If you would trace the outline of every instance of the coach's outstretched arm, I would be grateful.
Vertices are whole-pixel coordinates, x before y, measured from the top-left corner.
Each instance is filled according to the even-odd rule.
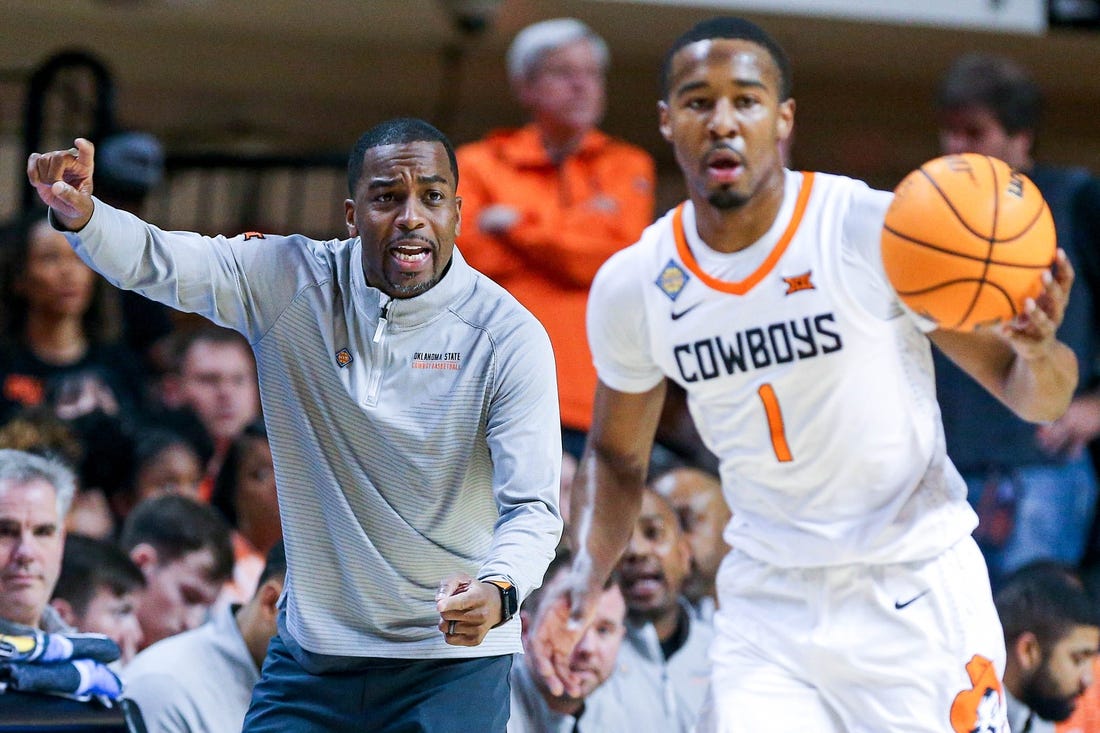
[[[1064,250],[1058,249],[1053,272],[1044,272],[1044,290],[1036,300],[1028,299],[1022,313],[1012,320],[996,327],[968,333],[942,330],[935,331],[929,336],[941,351],[1022,419],[1034,422],[1053,421],[1064,414],[1073,396],[1078,380],[1078,365],[1073,351],[1056,338],[1056,332],[1062,321],[1075,275]]]
[[[572,489],[570,528],[576,555],[567,582],[548,592],[535,623],[532,650],[538,672],[554,695],[566,693],[574,697],[581,697],[580,679],[570,671],[570,654],[593,616],[595,603],[630,539],[640,509],[650,454],[665,396],[665,381],[647,392],[634,394],[616,391],[599,382],[596,392],[592,425]]]
[[[74,148],[42,154],[33,152],[29,157],[27,170],[28,178],[42,201],[52,209],[56,222],[68,229],[75,231],[85,227],[95,209],[92,197],[94,161],[94,144],[83,138],[76,138]]]

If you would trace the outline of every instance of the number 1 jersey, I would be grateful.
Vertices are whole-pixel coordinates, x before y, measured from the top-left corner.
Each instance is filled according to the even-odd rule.
[[[719,457],[723,491],[734,514],[724,534],[729,544],[760,560],[785,567],[910,561],[934,556],[971,532],[977,520],[965,499],[965,485],[946,455],[925,324],[901,306],[881,269],[880,230],[891,195],[844,176],[786,171],[784,202],[770,231],[748,248],[729,254],[713,251],[697,236],[692,202],[685,202],[650,226],[638,243],[610,258],[596,278],[589,299],[586,328],[600,380],[614,390],[633,393],[649,390],[667,376],[686,389],[690,412],[709,449]]]

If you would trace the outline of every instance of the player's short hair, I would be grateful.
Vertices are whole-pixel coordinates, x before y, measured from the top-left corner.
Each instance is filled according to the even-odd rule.
[[[988,110],[1009,134],[1038,130],[1042,109],[1042,94],[1038,86],[1023,67],[1005,57],[974,53],[961,56],[953,62],[942,79],[937,91],[936,105],[942,112],[969,107],[980,107]]]
[[[354,198],[357,185],[362,176],[364,157],[367,150],[384,145],[404,144],[424,141],[441,143],[445,148],[456,188],[459,176],[457,161],[452,143],[445,134],[427,122],[417,118],[395,118],[378,124],[363,133],[352,148],[348,163],[348,187],[350,196]]]
[[[667,52],[662,65],[661,78],[661,99],[667,100],[671,91],[670,86],[672,60],[677,52],[687,46],[701,41],[718,39],[745,40],[756,44],[764,48],[772,58],[780,74],[779,100],[784,102],[792,96],[793,78],[789,59],[785,51],[777,41],[761,27],[750,21],[743,18],[730,16],[721,16],[701,21],[676,39]]]
[[[1043,560],[1032,563],[1016,571],[1005,580],[994,599],[1003,629],[1006,644],[1012,644],[1025,632],[1032,632],[1044,649],[1048,650],[1078,626],[1100,626],[1100,618],[1093,600],[1077,572],[1070,566],[1059,562]]]
[[[58,516],[63,518],[68,514],[76,489],[75,473],[59,459],[39,455],[19,450],[0,449],[0,483],[25,484],[34,481],[44,481],[55,489]]]
[[[230,527],[217,510],[206,504],[182,495],[168,494],[143,500],[126,518],[119,540],[120,547],[128,553],[141,544],[148,544],[157,550],[159,564],[164,565],[191,553],[206,550],[211,552],[214,561],[210,573],[210,580],[228,580],[232,573],[234,562]]]
[[[52,597],[67,601],[77,615],[83,615],[99,589],[104,588],[119,598],[127,593],[141,589],[145,586],[145,578],[139,567],[119,548],[113,543],[77,534],[68,534],[65,541],[61,570]]]
[[[506,65],[509,78],[514,81],[528,78],[534,73],[544,57],[549,53],[582,40],[588,41],[595,51],[602,68],[606,69],[609,62],[609,50],[606,41],[582,21],[572,18],[556,18],[535,23],[524,28],[514,38],[506,54]]]

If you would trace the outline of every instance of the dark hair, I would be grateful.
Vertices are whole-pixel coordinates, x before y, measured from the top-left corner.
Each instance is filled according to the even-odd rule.
[[[970,107],[985,108],[994,116],[1007,133],[1014,134],[1023,131],[1036,131],[1040,122],[1042,107],[1042,95],[1040,89],[1023,68],[1008,58],[979,54],[967,54],[959,58],[951,65],[943,78],[937,91],[936,104],[939,110],[947,111]]]
[[[27,321],[27,301],[19,292],[16,283],[25,275],[30,249],[32,231],[40,224],[48,224],[46,208],[37,207],[24,213],[0,229],[0,292],[3,296],[0,300],[0,336],[17,342],[23,339]],[[100,275],[94,273],[91,299],[82,319],[82,325],[87,339],[93,344],[114,343],[120,338],[121,309],[118,292]]]
[[[257,438],[268,442],[268,435],[265,423],[262,418],[248,424],[230,446],[226,453],[215,480],[210,500],[210,504],[222,514],[230,525],[236,527],[238,520],[236,506],[236,500],[239,465],[243,458],[246,445]]]
[[[63,599],[71,605],[75,613],[83,615],[99,588],[105,587],[113,594],[117,596],[143,588],[146,583],[142,572],[126,553],[112,543],[77,534],[69,534],[65,539],[60,573],[51,598]]]
[[[265,561],[265,565],[260,575],[257,583],[257,587],[261,586],[268,580],[275,577],[281,578],[285,578],[287,567],[285,553],[285,546],[283,540],[278,540],[267,553]]]
[[[209,576],[213,580],[226,580],[230,578],[234,563],[230,528],[218,512],[210,506],[181,495],[168,494],[143,500],[126,518],[119,541],[120,546],[127,554],[140,544],[147,543],[157,550],[159,565],[174,561],[192,552],[209,549],[215,560]]]
[[[204,457],[200,448],[191,437],[170,427],[157,426],[142,426],[135,430],[132,453],[132,459],[129,463],[129,473],[124,491],[132,496],[137,496],[138,480],[142,471],[152,462],[156,460],[169,449],[180,445],[193,452],[200,465],[205,465],[210,457]]]
[[[1004,632],[1006,644],[1012,644],[1025,632],[1032,632],[1044,649],[1048,650],[1077,626],[1100,626],[1100,619],[1094,607],[1094,602],[1077,572],[1068,565],[1052,561],[1040,561],[1025,566],[1008,577],[994,599]]]
[[[722,16],[701,21],[676,39],[665,55],[661,72],[661,99],[667,100],[670,93],[672,59],[676,53],[687,46],[701,41],[719,39],[745,40],[756,44],[764,48],[772,58],[780,73],[779,100],[784,101],[791,97],[793,84],[790,62],[782,46],[769,34],[759,26],[743,18],[727,16]]]
[[[215,452],[214,442],[200,419],[193,409],[186,407],[161,409],[147,416],[133,429],[137,437],[135,447],[135,462],[143,462],[149,455],[154,454],[164,447],[164,443],[175,444],[173,437],[187,444],[196,451],[203,466],[208,464]],[[136,479],[138,466],[134,465],[132,474]]]
[[[364,157],[367,150],[384,145],[401,144],[424,141],[441,143],[445,147],[456,189],[458,184],[458,164],[452,144],[444,133],[425,121],[415,118],[395,118],[376,125],[361,135],[355,144],[349,156],[348,167],[348,187],[350,196],[354,198],[357,185],[362,175]]]
[[[231,329],[213,325],[205,325],[200,327],[178,332],[172,336],[169,349],[171,363],[168,370],[176,374],[182,374],[183,364],[192,347],[199,343],[207,343],[219,345],[239,345],[254,363],[254,355],[250,345],[245,337],[237,331]]]

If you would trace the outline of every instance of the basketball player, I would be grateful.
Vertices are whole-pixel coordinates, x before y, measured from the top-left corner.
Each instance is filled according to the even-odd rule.
[[[647,459],[662,405],[666,375],[685,387],[694,418],[708,447],[720,458],[724,493],[734,513],[724,537],[733,548],[720,566],[710,699],[701,714],[700,731],[936,731],[1007,731],[1000,683],[1006,655],[982,557],[970,536],[976,522],[959,475],[947,460],[935,397],[927,325],[900,307],[882,269],[879,234],[891,196],[844,177],[785,170],[780,150],[792,127],[795,109],[788,62],[782,49],[763,29],[738,18],[719,18],[699,24],[678,39],[665,58],[659,125],[684,175],[690,198],[649,228],[638,243],[609,259],[595,280],[588,308],[588,334],[599,376],[592,432],[573,488],[572,523],[577,554],[568,590],[545,603],[532,646],[551,689],[576,688],[565,662],[596,595],[627,541],[639,508]],[[1054,336],[1074,276],[1061,252],[1041,296],[1011,323],[979,333],[930,332],[929,338],[1025,420],[1052,420],[1066,408],[1075,384],[1075,358]]]

